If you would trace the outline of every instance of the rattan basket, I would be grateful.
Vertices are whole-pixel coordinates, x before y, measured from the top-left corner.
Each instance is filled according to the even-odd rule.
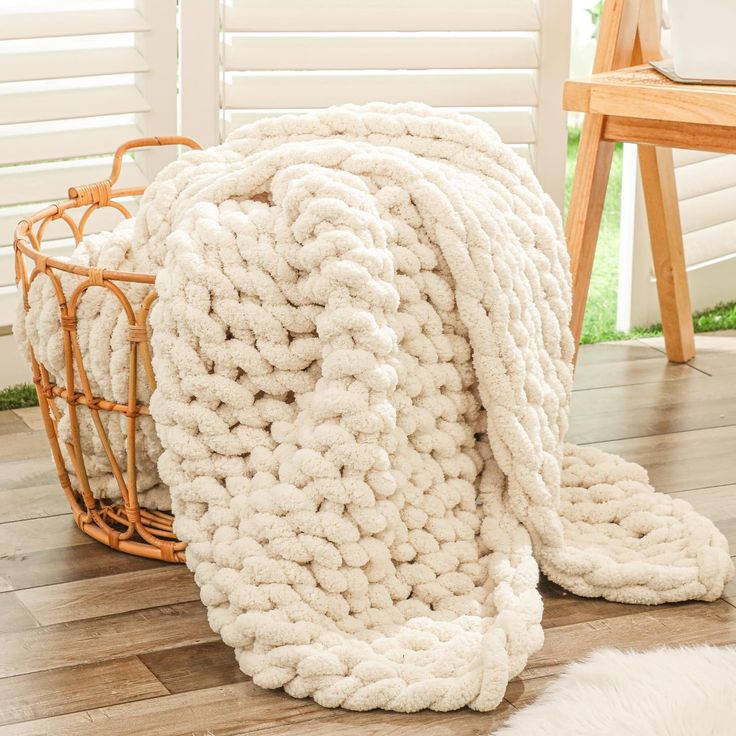
[[[130,149],[167,145],[181,145],[200,149],[195,141],[181,136],[130,140],[116,150],[109,179],[69,189],[67,200],[50,206],[19,222],[14,237],[16,280],[21,286],[24,308],[29,310],[28,291],[35,278],[51,279],[57,297],[63,340],[66,387],[53,382],[48,371],[31,352],[32,370],[44,424],[61,484],[70,504],[76,524],[86,534],[109,547],[130,554],[171,562],[183,562],[185,545],[172,533],[173,517],[168,513],[141,508],[138,501],[135,434],[137,417],[148,414],[148,406],[138,400],[138,358],[142,362],[150,388],[155,388],[147,326],[150,309],[156,298],[153,275],[82,267],[42,253],[44,233],[50,221],[61,219],[67,223],[76,243],[80,242],[93,211],[106,207],[114,207],[126,218],[132,215],[118,199],[141,194],[144,188],[112,189],[120,174],[123,157]],[[90,288],[106,288],[118,298],[128,320],[130,349],[129,357],[130,373],[127,404],[120,404],[92,394],[77,337],[76,312],[83,294]],[[89,412],[119,488],[122,504],[96,499],[91,492],[80,441],[79,410]],[[115,458],[99,412],[120,412],[126,416],[128,424],[126,462],[122,463]],[[70,441],[63,444],[76,480],[76,491],[66,467],[58,431],[60,413],[55,401],[57,397],[66,402],[70,421]],[[136,313],[118,283],[136,283],[148,285],[151,289]],[[74,273],[82,278],[70,297],[65,297],[58,272]],[[82,392],[75,390],[74,372],[76,366]],[[78,222],[70,215],[70,210],[81,208]]]

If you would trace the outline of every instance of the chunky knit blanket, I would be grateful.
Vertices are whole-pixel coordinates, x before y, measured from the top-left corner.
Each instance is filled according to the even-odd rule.
[[[163,171],[146,193],[133,231],[125,231],[142,266],[156,271],[159,300],[152,316],[154,364],[158,385],[150,406],[164,451],[157,468],[171,491],[173,511],[212,626],[235,651],[241,667],[259,685],[347,709],[493,709],[543,640],[538,571],[576,594],[644,604],[719,597],[732,572],[726,541],[713,525],[683,501],[652,491],[643,468],[595,449],[565,446],[572,378],[568,260],[558,212],[526,165],[482,122],[422,106],[374,104],[264,120],[237,130],[221,147],[189,153]]]

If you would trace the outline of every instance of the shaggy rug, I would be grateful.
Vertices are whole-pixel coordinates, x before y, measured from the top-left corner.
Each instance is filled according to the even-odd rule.
[[[163,450],[157,469],[171,491],[176,533],[188,543],[187,556],[212,624],[256,684],[348,709],[493,709],[542,640],[538,570],[576,594],[639,603],[716,598],[733,571],[725,538],[685,502],[653,491],[642,468],[594,449],[565,446],[571,390],[570,277],[559,215],[528,166],[479,120],[416,105],[373,104],[260,121],[235,131],[222,146],[185,154],[161,173],[145,194],[134,227],[113,232],[140,268],[156,272],[159,297],[151,318],[157,388],[150,407]]]
[[[599,650],[584,661],[571,666],[535,702],[512,717],[494,736],[618,736],[625,734],[648,736],[732,736],[736,729],[736,647],[701,647],[676,649],[664,648],[642,653],[613,650]]]

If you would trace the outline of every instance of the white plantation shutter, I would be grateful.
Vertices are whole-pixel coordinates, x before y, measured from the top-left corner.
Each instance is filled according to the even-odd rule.
[[[11,237],[16,221],[45,203],[64,198],[68,187],[100,180],[109,174],[111,154],[122,141],[135,137],[181,133],[208,145],[218,143],[232,128],[259,117],[347,102],[418,100],[475,114],[492,123],[504,140],[532,162],[544,186],[559,203],[563,203],[567,121],[561,107],[562,84],[569,71],[570,0],[145,0],[0,0],[0,350],[5,350],[16,301]],[[174,151],[159,149],[126,156],[120,186],[146,184]],[[46,229],[45,250],[56,255],[70,252],[73,242],[63,222],[55,221]],[[20,357],[0,362],[0,386],[28,378]],[[87,233],[114,226],[120,215],[108,208],[92,215]]]
[[[722,302],[736,300],[736,156],[699,151],[674,150],[676,180],[683,233],[684,250],[693,311],[701,311]],[[622,211],[629,210],[628,227],[622,228],[622,248],[620,262],[618,328],[626,331],[631,326],[652,324],[660,319],[643,196],[637,170],[636,149],[632,146],[625,157]],[[666,11],[663,16],[662,51],[667,57],[670,38]]]
[[[701,152],[678,151],[676,155],[676,173],[683,228],[686,262],[688,266],[694,267],[726,257],[736,257],[736,156]],[[732,295],[736,298],[736,289]]]
[[[6,0],[0,4],[0,333],[6,332],[14,317],[16,296],[12,247],[13,229],[18,220],[48,202],[64,199],[69,186],[97,181],[110,175],[111,153],[125,140],[142,136],[174,134],[177,129],[176,87],[177,61],[176,0]],[[126,156],[119,186],[145,185],[167,156],[158,151]],[[69,252],[74,242],[65,223],[56,220],[47,227],[46,250],[57,254]],[[120,214],[108,208],[92,215],[88,232],[108,228],[119,222]]]
[[[204,0],[182,0],[182,90],[181,107],[182,133],[215,144],[239,125],[267,116],[343,103],[419,101],[476,115],[491,123],[506,142],[532,161],[546,189],[561,203],[564,196],[565,116],[561,108],[561,88],[569,66],[570,0],[275,0]]]

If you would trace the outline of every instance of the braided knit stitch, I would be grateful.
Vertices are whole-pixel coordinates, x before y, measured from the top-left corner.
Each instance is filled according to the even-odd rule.
[[[137,218],[133,248],[157,274],[158,301],[151,316],[157,388],[150,405],[164,451],[158,470],[171,490],[176,532],[183,540],[213,628],[235,649],[241,668],[258,684],[336,708],[408,710],[492,709],[543,639],[537,563],[551,579],[577,594],[638,603],[718,598],[732,572],[726,541],[713,525],[684,502],[652,491],[644,469],[594,449],[565,446],[571,390],[570,278],[559,214],[528,168],[483,122],[417,105],[374,104],[264,120],[239,129],[220,147],[187,153],[149,186]]]

